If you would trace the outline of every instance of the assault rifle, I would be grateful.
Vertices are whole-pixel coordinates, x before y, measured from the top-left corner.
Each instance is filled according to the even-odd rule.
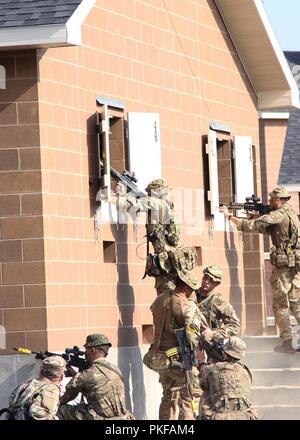
[[[206,352],[208,359],[212,359],[214,361],[221,361],[221,363],[224,359],[223,342],[221,341],[217,341],[213,340],[212,342],[208,341],[203,335],[197,333],[197,337],[199,342],[199,346]]]
[[[271,209],[270,205],[264,205],[264,204],[260,202],[260,198],[253,194],[251,197],[246,197],[246,199],[245,203],[240,203],[230,202],[228,206],[229,209],[234,210],[240,210],[242,209],[246,211],[256,211],[260,214],[258,215],[263,215],[268,214],[271,210]],[[224,205],[219,205],[222,206]]]
[[[66,348],[64,353],[60,354],[61,353],[55,353],[47,351],[43,352],[39,352],[33,351],[27,348],[18,347],[13,349],[20,353],[31,354],[35,355],[35,359],[43,360],[50,356],[60,356],[66,361],[67,367],[77,367],[81,371],[86,370],[87,366],[86,360],[81,356],[84,356],[84,352],[79,350],[79,349],[76,345],[72,348]]]
[[[186,379],[186,384],[188,392],[192,395],[193,394],[192,377],[192,370],[193,366],[198,366],[198,360],[194,349],[192,349],[188,341],[186,336],[186,332],[184,328],[174,329],[176,336],[177,342],[179,347],[182,358],[182,367],[185,371]]]
[[[128,193],[130,192],[137,198],[141,198],[146,197],[146,194],[139,190],[139,189],[136,184],[137,183],[137,179],[134,172],[130,172],[126,170],[124,170],[121,174],[112,167],[110,167],[110,173],[112,178],[118,182],[121,182],[124,186],[125,184]]]

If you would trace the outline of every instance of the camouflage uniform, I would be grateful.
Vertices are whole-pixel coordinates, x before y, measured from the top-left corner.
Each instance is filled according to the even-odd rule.
[[[181,356],[176,354],[167,358],[166,351],[178,346],[174,329],[185,327],[187,336],[193,345],[193,336],[188,332],[190,324],[195,325],[199,330],[203,319],[196,302],[196,297],[194,291],[188,299],[184,293],[176,291],[171,292],[166,292],[158,296],[151,306],[155,330],[153,346],[159,341],[157,356],[157,361],[161,363],[162,367],[159,376],[159,381],[163,388],[163,394],[159,410],[159,420],[173,420],[177,418],[178,407],[179,409],[178,419],[185,420],[195,418],[194,413],[198,405],[201,393],[198,376],[198,372],[197,368],[193,368],[192,375],[193,393],[192,397],[187,389],[185,371],[175,366],[176,362],[182,362]],[[180,272],[181,279],[186,279],[186,283],[191,287],[195,287],[195,281],[186,273]],[[161,332],[161,325],[164,319],[164,324]],[[193,402],[195,406],[193,409]]]
[[[61,397],[61,405],[58,411],[58,415],[60,419],[69,420],[114,420],[133,419],[134,417],[126,410],[125,399],[125,390],[123,377],[120,369],[103,358],[98,358],[85,370],[76,374],[67,385],[65,394]],[[106,336],[96,334],[87,336],[85,347],[92,346],[111,345]],[[73,406],[64,404],[76,397],[80,392],[85,398],[88,403],[81,403]]]
[[[276,323],[279,328],[281,338],[285,341],[290,341],[292,338],[292,333],[289,316],[289,309],[295,318],[298,324],[300,324],[300,273],[299,269],[300,257],[300,242],[299,238],[300,224],[298,217],[291,207],[286,203],[281,208],[271,211],[270,213],[253,220],[238,220],[238,229],[245,232],[255,232],[270,235],[273,246],[271,251],[270,258],[273,268],[270,279],[273,295],[273,309]],[[290,197],[284,188],[278,187],[271,192],[269,197]]]
[[[178,246],[180,237],[180,227],[175,222],[174,204],[165,198],[168,188],[167,183],[162,179],[156,179],[149,183],[145,190],[148,193],[148,197],[137,199],[129,193],[125,196],[127,204],[129,208],[134,208],[136,212],[147,212],[146,230],[147,238],[152,244],[156,256],[162,252],[168,252],[173,250]],[[148,276],[155,276],[155,288],[158,294],[162,293],[167,290],[174,290],[175,286],[176,274],[172,273],[166,274],[151,274],[147,271]]]
[[[10,404],[9,409],[13,415],[12,419],[19,420],[33,419],[38,420],[55,420],[59,419],[56,415],[59,406],[60,390],[59,385],[52,382],[50,377],[58,377],[63,374],[66,364],[63,358],[59,356],[50,356],[43,361],[41,367],[41,377],[37,379],[34,379],[16,388],[13,392],[10,398]]]
[[[200,382],[203,390],[203,394],[200,406],[199,417],[200,420],[254,420],[259,418],[252,408],[249,400],[251,389],[251,374],[247,367],[238,361],[244,355],[245,349],[245,343],[239,338],[233,335],[224,347],[224,351],[231,356],[230,361],[218,362],[202,366],[200,374]]]
[[[228,303],[219,292],[212,291],[206,297],[199,288],[196,292],[198,305],[200,310],[205,317],[209,327],[215,332],[214,339],[224,339],[238,334],[240,330],[240,322],[231,304]],[[204,269],[203,273],[206,274],[216,282],[221,282],[221,278],[223,274],[221,268],[215,265],[213,266],[209,266]]]

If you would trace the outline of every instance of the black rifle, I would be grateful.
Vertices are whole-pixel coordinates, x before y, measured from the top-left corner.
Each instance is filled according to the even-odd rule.
[[[264,204],[260,202],[260,198],[259,198],[253,194],[251,197],[246,197],[246,202],[244,203],[240,203],[230,202],[228,206],[228,208],[234,210],[238,210],[242,209],[246,211],[256,211],[261,215],[269,214],[272,209],[270,205],[264,205]]]
[[[66,348],[64,353],[60,354],[58,353],[54,353],[47,351],[43,352],[39,352],[33,351],[27,348],[17,347],[19,348],[12,348],[20,353],[30,354],[34,354],[36,359],[43,360],[50,356],[60,356],[66,361],[67,367],[77,367],[81,371],[86,370],[87,366],[86,360],[81,356],[84,356],[84,352],[79,350],[79,349],[76,345],[72,348]]]
[[[197,337],[199,342],[199,346],[206,352],[208,359],[210,359],[214,361],[224,361],[223,341],[217,341],[213,340],[212,342],[208,341],[203,335],[197,333]]]
[[[139,190],[139,189],[136,184],[137,183],[137,179],[134,172],[130,172],[126,170],[124,170],[121,174],[112,167],[110,167],[110,173],[112,178],[118,182],[121,182],[124,186],[125,184],[128,193],[132,193],[136,198],[141,198],[146,197],[146,194]]]
[[[176,336],[177,342],[179,346],[181,357],[182,355],[182,366],[181,368],[185,370],[186,380],[186,384],[188,392],[192,395],[193,394],[192,375],[192,370],[193,366],[198,366],[198,360],[194,349],[192,349],[190,344],[187,339],[186,332],[184,328],[174,329]]]

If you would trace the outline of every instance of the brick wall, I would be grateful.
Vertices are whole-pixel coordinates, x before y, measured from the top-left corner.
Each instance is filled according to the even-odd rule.
[[[13,52],[8,51],[0,53],[0,64],[6,68],[7,85],[6,90],[1,90],[0,97],[0,229],[1,233],[0,250],[1,271],[0,288],[0,319],[5,331],[5,343],[7,348],[20,345],[39,346],[46,347],[45,277],[41,182],[40,142],[39,138],[38,115],[37,65],[35,51],[27,51]]]
[[[243,331],[246,327],[246,302],[251,290],[252,302],[260,310],[262,306],[261,285],[257,270],[252,273],[250,266],[244,266],[243,246],[240,234],[215,230],[211,217],[205,215],[206,198],[205,175],[206,171],[203,136],[208,135],[209,121],[217,121],[230,125],[232,135],[252,135],[253,143],[258,149],[258,125],[255,95],[212,0],[191,1],[128,0],[124,1],[99,0],[87,18],[83,27],[83,43],[81,47],[74,47],[38,50],[39,81],[38,86],[38,103],[40,138],[30,141],[28,152],[40,145],[41,174],[30,170],[26,185],[36,176],[35,187],[29,192],[42,192],[43,224],[45,269],[18,271],[18,284],[26,276],[38,277],[27,281],[36,288],[31,293],[32,300],[47,316],[48,349],[61,349],[65,346],[82,343],[87,333],[99,331],[106,333],[115,345],[134,346],[142,343],[142,328],[152,323],[149,305],[156,296],[152,279],[141,280],[144,270],[145,245],[136,250],[135,235],[132,226],[120,228],[106,224],[95,235],[94,220],[96,185],[89,187],[89,178],[97,174],[97,147],[95,125],[96,97],[102,95],[123,100],[127,111],[160,112],[163,175],[173,188],[200,190],[201,203],[188,216],[196,215],[202,221],[194,231],[184,223],[182,243],[201,247],[203,264],[220,264],[224,271],[223,294],[233,303],[242,319]],[[33,103],[17,103],[32,131],[37,129],[36,122]],[[117,263],[103,261],[103,241],[116,241]],[[47,311],[42,308],[40,293],[37,289],[45,276],[46,288],[41,295],[46,299]],[[144,227],[140,225],[137,235],[139,243],[144,242]],[[244,284],[258,279],[255,293]],[[5,118],[17,118],[13,109],[3,113]],[[27,253],[42,256],[40,250],[34,250],[33,243]],[[263,322],[260,314],[254,329],[260,331]],[[185,200],[178,203],[181,214],[186,213]],[[31,221],[39,222],[39,211],[33,216],[27,211]],[[253,247],[259,257],[259,242],[255,241]],[[20,180],[17,192],[23,191],[24,186]],[[10,272],[8,267],[1,272],[8,277]],[[256,163],[259,188],[259,159]],[[199,278],[203,275],[199,266],[196,271]],[[25,223],[23,235],[29,233]],[[29,105],[30,111],[24,110],[23,105]]]

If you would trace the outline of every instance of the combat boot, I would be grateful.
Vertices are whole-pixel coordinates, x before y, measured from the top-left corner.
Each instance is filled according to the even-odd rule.
[[[274,347],[274,351],[281,353],[289,353],[291,354],[296,352],[296,351],[292,346],[292,339],[287,339],[289,340],[284,340],[281,345],[278,345]]]

